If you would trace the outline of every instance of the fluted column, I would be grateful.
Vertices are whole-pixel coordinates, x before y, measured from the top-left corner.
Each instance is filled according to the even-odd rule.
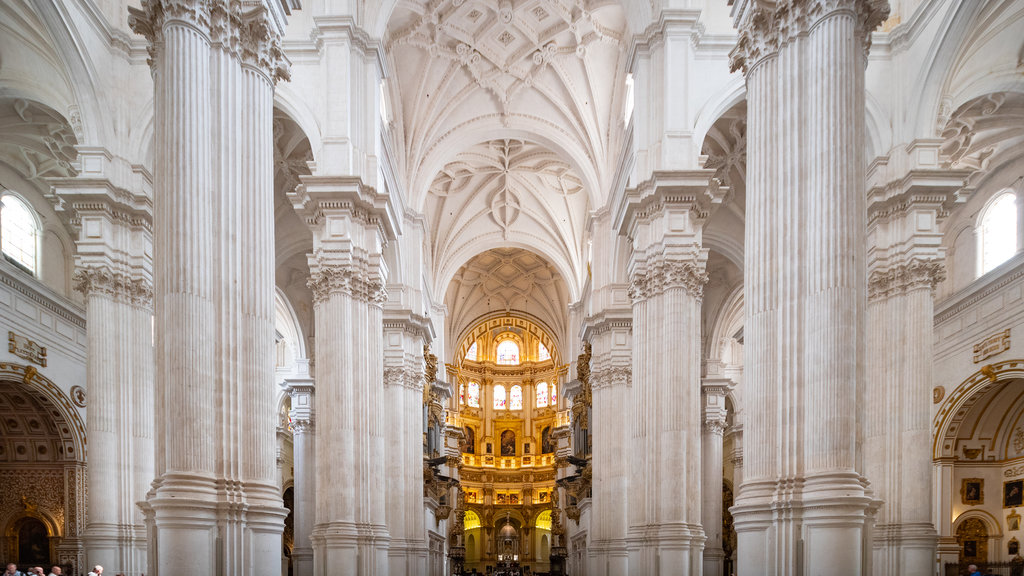
[[[887,3],[867,0],[790,0],[768,6],[752,1],[739,6],[736,17],[740,35],[733,57],[733,68],[743,68],[748,82],[748,176],[745,267],[746,324],[744,481],[732,513],[739,540],[740,574],[861,574],[867,570],[865,556],[871,501],[862,470],[858,441],[863,429],[865,288],[864,71],[868,34],[888,15]]]
[[[701,306],[708,250],[701,246],[702,227],[713,208],[719,204],[726,193],[713,178],[712,170],[661,172],[626,195],[616,217],[617,228],[633,241],[628,270],[630,281],[628,293],[632,300],[632,348],[631,431],[628,526],[629,573],[639,575],[700,574],[705,536],[700,524],[701,448],[700,351]]]
[[[301,185],[288,195],[313,232],[314,250],[309,259],[315,313],[317,398],[319,407],[331,407],[331,417],[319,419],[316,436],[318,509],[313,533],[314,575],[358,574],[362,576],[382,576],[387,573],[389,536],[386,524],[385,491],[380,489],[380,479],[385,478],[385,428],[391,426],[384,403],[382,303],[386,300],[387,269],[382,256],[384,243],[394,238],[393,217],[387,198],[353,178],[326,176],[303,176]]]
[[[722,528],[723,438],[727,414],[725,403],[729,382],[705,379],[701,389],[703,402],[702,459],[702,472],[703,476],[701,517],[706,539],[703,555],[703,576],[724,576],[724,551],[722,547]]]
[[[153,479],[154,440],[153,431],[152,260],[152,228],[151,181],[141,174],[128,172],[104,149],[84,148],[78,152],[83,165],[89,167],[88,172],[75,177],[48,180],[69,224],[77,231],[74,285],[85,297],[88,332],[86,386],[90,394],[85,417],[89,442],[89,464],[86,470],[89,497],[85,514],[85,560],[88,565],[102,564],[114,572],[137,576],[146,571],[147,551],[145,520],[136,503],[143,499]]]
[[[291,398],[292,409],[290,415],[292,423],[294,481],[294,546],[292,552],[293,572],[295,576],[313,576],[313,551],[311,537],[314,524],[316,505],[315,442],[315,428],[316,424],[314,403],[315,389],[313,379],[287,379],[284,388]]]
[[[933,461],[930,424],[933,352],[933,289],[945,278],[941,225],[969,174],[965,171],[942,169],[935,165],[917,165],[912,159],[938,157],[939,141],[918,141],[905,148],[911,161],[876,162],[869,176],[874,184],[869,191],[868,374],[866,395],[869,404],[865,442],[866,472],[883,504],[878,512],[873,545],[873,572],[874,576],[927,575],[934,573],[937,538],[932,511]],[[892,171],[888,166],[907,166],[905,174]]]
[[[154,225],[156,370],[157,478],[148,500],[157,552],[150,573],[193,572],[197,573],[272,574],[279,572],[284,511],[276,484],[273,373],[274,266],[273,253],[272,105],[273,83],[287,75],[287,65],[279,49],[279,32],[267,6],[216,1],[150,0],[131,12],[131,26],[149,40],[155,87],[156,148]]]

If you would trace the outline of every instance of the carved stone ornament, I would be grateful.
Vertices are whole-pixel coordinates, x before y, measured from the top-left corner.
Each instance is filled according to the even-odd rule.
[[[973,348],[973,362],[978,363],[1003,352],[1010,348],[1010,329],[1006,329],[998,333],[992,335],[978,343]]]
[[[43,367],[47,367],[47,352],[46,348],[23,336],[18,335],[12,331],[9,331],[9,352],[16,356],[31,362],[38,364]]]
[[[739,32],[736,45],[730,53],[730,71],[743,70],[744,75],[762,59],[776,52],[795,38],[808,32],[814,24],[834,13],[851,12],[856,15],[865,53],[871,47],[870,33],[889,17],[889,5],[887,0],[781,0],[769,3],[758,0],[751,0],[748,7],[738,23]]]
[[[936,404],[940,403],[943,399],[945,395],[945,390],[943,386],[936,386],[933,390],[933,403]]]
[[[704,430],[712,434],[719,436],[723,436],[725,430],[727,426],[725,420],[708,420],[703,423]]]
[[[941,260],[935,259],[915,259],[882,270],[876,270],[869,275],[868,284],[868,294],[869,300],[876,300],[910,292],[914,290],[924,288],[933,289],[946,278],[945,267]]]
[[[81,385],[73,385],[70,390],[70,396],[73,403],[80,408],[85,408],[87,403],[86,391]]]
[[[382,282],[372,278],[351,266],[331,266],[319,265],[306,285],[313,290],[314,305],[318,305],[326,301],[334,294],[346,294],[359,301],[377,304],[381,304],[387,300],[387,292]]]
[[[671,288],[681,288],[694,298],[702,299],[704,286],[709,280],[703,266],[693,261],[663,261],[651,266],[646,273],[634,274],[628,290],[629,295],[635,303],[661,294]]]
[[[132,277],[122,272],[114,271],[105,266],[80,268],[76,271],[72,279],[75,289],[87,297],[91,296],[102,295],[124,303],[147,308],[152,308],[153,288],[149,281],[145,279]]]

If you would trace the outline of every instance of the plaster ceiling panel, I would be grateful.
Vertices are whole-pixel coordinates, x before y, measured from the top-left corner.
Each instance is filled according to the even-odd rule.
[[[445,304],[449,311],[447,330],[449,342],[455,342],[459,335],[483,316],[495,312],[524,312],[535,317],[550,328],[560,345],[567,335],[569,294],[564,280],[554,266],[541,256],[531,251],[519,248],[499,248],[480,252],[458,269],[445,291]]]
[[[60,114],[41,104],[29,100],[8,98],[0,100],[0,161],[10,166],[27,180],[37,183],[43,191],[48,191],[49,187],[43,179],[47,177],[67,177],[77,173],[72,163],[77,159],[77,138],[71,126]]]
[[[530,246],[549,257],[568,277],[574,287],[578,284],[585,269],[582,238],[588,203],[582,180],[569,164],[542,146],[517,140],[496,140],[477,145],[461,153],[436,176],[431,186],[426,216],[432,230],[431,251],[434,260],[442,270],[462,265],[472,254],[466,254],[467,249],[478,253],[482,244]],[[438,278],[443,282],[446,276],[443,272]]]
[[[386,46],[394,66],[399,104],[396,111],[397,141],[403,142],[411,206],[421,210],[436,173],[456,155],[480,141],[480,130],[500,131],[538,141],[556,143],[565,159],[575,166],[593,198],[603,199],[622,143],[623,119],[620,110],[625,84],[623,34],[625,23],[617,4],[598,7],[582,0],[538,0],[514,2],[503,0],[443,0],[426,5],[419,1],[405,0],[400,2],[391,20]]]

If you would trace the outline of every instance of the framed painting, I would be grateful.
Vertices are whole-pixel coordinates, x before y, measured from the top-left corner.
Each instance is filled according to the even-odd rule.
[[[984,479],[978,478],[967,478],[962,480],[961,495],[962,503],[966,505],[980,505],[984,504]]]
[[[1024,479],[1019,479],[1004,483],[1003,508],[1011,508],[1021,506],[1024,501]]]

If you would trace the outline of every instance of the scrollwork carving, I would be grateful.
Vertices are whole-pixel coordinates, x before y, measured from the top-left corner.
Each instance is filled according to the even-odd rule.
[[[635,303],[661,294],[670,289],[681,288],[694,298],[702,299],[704,286],[709,279],[702,264],[688,260],[686,261],[662,261],[650,267],[646,273],[634,274],[628,290],[629,295]]]

